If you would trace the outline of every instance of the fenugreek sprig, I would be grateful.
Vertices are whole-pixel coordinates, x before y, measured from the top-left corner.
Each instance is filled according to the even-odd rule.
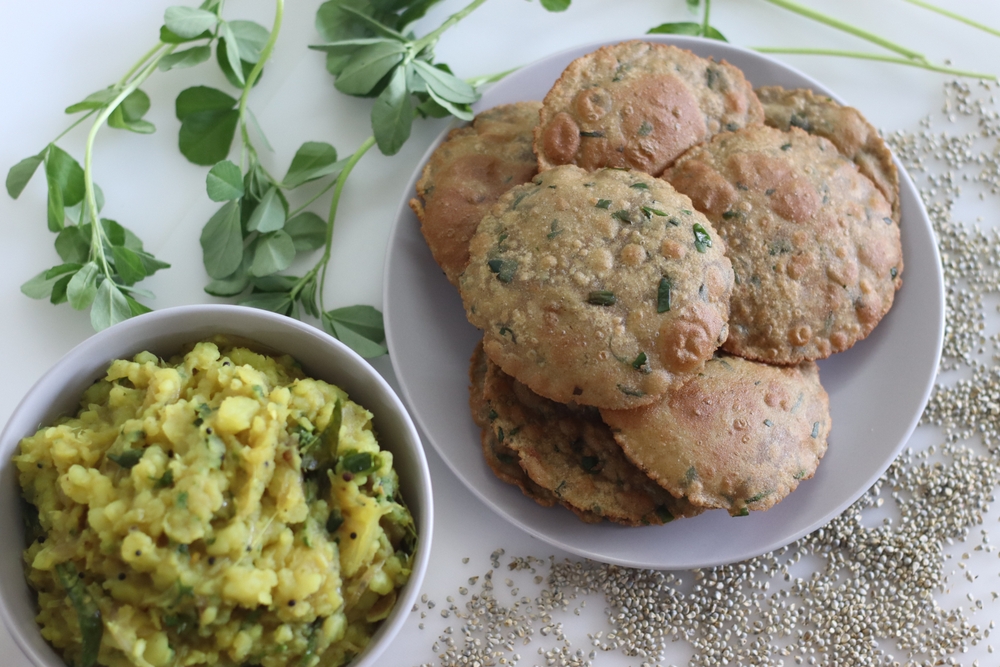
[[[142,118],[150,107],[150,99],[139,87],[174,52],[179,42],[162,39],[116,83],[92,94],[65,109],[67,114],[85,113],[38,154],[22,160],[9,170],[6,180],[7,193],[17,199],[39,167],[43,165],[47,184],[47,228],[56,234],[55,248],[62,262],[43,271],[22,285],[21,291],[33,299],[48,299],[55,305],[68,302],[76,310],[90,309],[91,326],[98,330],[150,310],[136,296],[153,297],[151,293],[135,286],[138,282],[169,265],[144,250],[141,240],[127,228],[112,220],[99,217],[104,203],[103,194],[94,181],[92,155],[98,131],[104,126],[145,134],[155,131],[155,126]],[[83,167],[57,144],[68,132],[94,116],[85,144]]]
[[[846,50],[797,47],[753,47],[762,53],[833,56],[893,63],[961,77],[996,80],[998,75],[957,69],[932,63],[921,53],[887,39],[872,32],[807,7],[793,0],[764,0],[788,11],[870,42],[896,55]],[[698,22],[676,22],[664,23],[649,30],[647,34],[674,34],[698,36],[725,41],[725,36],[710,24],[711,0],[684,0],[692,13],[702,9],[702,20]],[[955,13],[922,0],[905,0],[910,3],[1000,37],[999,31]]]
[[[503,76],[495,75],[468,82],[456,77],[446,64],[434,62],[434,49],[443,34],[486,1],[475,0],[447,18],[442,24],[419,39],[408,31],[412,23],[423,17],[438,0],[412,0],[387,7],[330,0],[318,8],[316,25],[325,43],[310,47],[326,53],[326,64],[339,91],[352,96],[375,97],[371,112],[372,134],[347,158],[338,162],[336,149],[329,144],[310,142],[300,147],[285,178],[279,181],[260,169],[254,152],[242,171],[225,160],[215,165],[209,175],[210,197],[215,183],[229,199],[208,224],[202,236],[206,270],[216,279],[206,289],[214,295],[232,295],[251,290],[241,303],[299,317],[299,309],[318,319],[323,328],[364,356],[371,357],[385,353],[382,313],[367,305],[328,310],[325,305],[325,290],[338,207],[346,182],[358,162],[376,145],[384,155],[395,155],[409,137],[415,118],[454,116],[464,120],[472,120],[471,104],[479,98],[477,87]],[[300,277],[278,274],[290,265],[296,250],[324,249],[320,259]],[[289,213],[284,192],[319,178],[327,180],[306,203]],[[325,221],[316,214],[303,210],[332,188],[333,193]],[[559,12],[569,6],[568,0],[543,0],[543,8]],[[243,134],[244,145],[250,145],[249,135]]]

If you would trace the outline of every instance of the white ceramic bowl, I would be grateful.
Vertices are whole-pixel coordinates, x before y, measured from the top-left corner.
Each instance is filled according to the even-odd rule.
[[[83,390],[104,375],[109,361],[148,350],[165,357],[178,351],[184,343],[205,339],[215,334],[239,335],[296,358],[310,376],[331,382],[346,390],[352,399],[372,412],[381,447],[392,452],[401,490],[414,517],[419,537],[411,578],[400,593],[395,608],[379,628],[367,649],[352,662],[350,667],[370,667],[400,629],[416,599],[429,561],[433,514],[430,474],[418,434],[399,398],[375,370],[349,348],[317,328],[273,313],[250,308],[220,305],[197,305],[160,310],[127,321],[92,336],[69,352],[33,386],[15,410],[0,436],[0,534],[4,538],[0,543],[0,615],[18,645],[36,667],[65,667],[62,658],[42,639],[35,620],[35,597],[25,582],[22,567],[23,536],[16,469],[11,460],[21,438],[64,414],[74,413]]]

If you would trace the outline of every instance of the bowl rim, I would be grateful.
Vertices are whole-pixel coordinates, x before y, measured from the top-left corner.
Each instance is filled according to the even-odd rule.
[[[411,451],[416,468],[407,471],[416,483],[408,491],[408,506],[419,509],[415,514],[418,536],[410,577],[390,614],[380,625],[361,654],[351,661],[351,667],[366,667],[373,664],[400,630],[417,598],[429,564],[433,532],[433,496],[430,472],[422,440],[406,406],[382,375],[368,362],[345,344],[315,326],[279,314],[250,307],[225,304],[194,304],[161,309],[132,318],[88,337],[72,348],[38,378],[15,407],[0,433],[0,474],[17,474],[11,458],[21,439],[66,410],[58,410],[44,396],[57,395],[71,386],[81,386],[81,372],[67,376],[67,370],[96,367],[106,369],[111,360],[130,357],[148,347],[175,346],[179,343],[156,343],[161,339],[193,342],[217,333],[230,333],[299,359],[299,355],[280,346],[257,340],[257,332],[232,331],[238,323],[257,321],[272,330],[282,329],[321,350],[326,347],[347,380],[368,383],[369,398],[377,397],[396,418],[400,437],[394,440],[395,447]],[[15,618],[11,612],[17,605],[14,593],[31,592],[23,575],[23,563],[18,563],[21,577],[0,577],[0,617],[15,643],[35,667],[64,667],[65,661],[41,636],[32,618],[30,632],[28,624]],[[171,331],[167,323],[185,321],[183,330]],[[19,510],[17,520],[19,544],[24,545]],[[21,494],[16,481],[12,493]],[[110,351],[109,343],[113,343],[118,352]]]

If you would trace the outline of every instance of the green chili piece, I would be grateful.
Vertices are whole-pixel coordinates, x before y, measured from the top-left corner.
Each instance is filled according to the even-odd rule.
[[[379,460],[377,456],[369,452],[349,452],[342,457],[341,462],[343,470],[356,474],[367,474],[373,471],[379,467]]]
[[[55,566],[59,581],[66,591],[69,600],[77,614],[80,627],[82,643],[80,662],[81,667],[92,667],[96,665],[97,657],[104,629],[100,611],[93,597],[86,588],[75,567],[72,563],[66,562]]]

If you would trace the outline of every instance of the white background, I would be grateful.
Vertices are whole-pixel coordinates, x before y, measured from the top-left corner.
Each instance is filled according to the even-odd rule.
[[[116,80],[154,43],[167,0],[37,0],[6,4],[0,28],[0,171],[39,151],[69,124],[62,109]],[[159,129],[152,137],[105,129],[95,152],[96,178],[108,199],[104,214],[135,230],[151,252],[174,266],[142,284],[157,294],[154,308],[208,301],[197,235],[216,206],[203,194],[206,169],[188,164],[177,151],[173,100],[181,89],[198,82],[225,88],[221,75],[206,64],[197,69],[154,76],[144,87],[154,102],[148,117]],[[505,70],[582,42],[635,37],[663,21],[693,20],[682,0],[578,0],[563,14],[548,14],[534,0],[491,0],[444,36],[437,53],[463,78]],[[0,194],[0,365],[6,378],[0,389],[0,423],[5,421],[33,382],[64,353],[92,333],[87,315],[22,297],[18,285],[40,271],[59,262],[45,224],[45,190],[39,173],[17,202]],[[276,173],[283,173],[299,144],[310,139],[331,142],[346,156],[369,134],[370,101],[340,96],[324,69],[322,55],[305,48],[319,39],[312,25],[317,2],[290,2],[277,50],[250,102],[276,151],[264,158]],[[436,526],[431,567],[423,588],[439,604],[420,631],[415,613],[379,662],[389,665],[413,665],[436,660],[430,645],[445,622],[437,612],[468,578],[489,569],[489,553],[501,545],[509,555],[565,556],[501,521],[457,481],[432,450],[428,452],[435,485]],[[408,144],[392,159],[370,152],[353,173],[342,200],[327,291],[329,307],[364,303],[381,306],[383,254],[402,191],[419,159],[448,121],[418,121]],[[883,130],[911,129],[941,106],[944,76],[901,66],[813,56],[778,56],[829,86]],[[1000,39],[946,20],[899,0],[806,0],[806,4],[920,50],[936,63],[950,58],[958,68],[1000,72]],[[744,46],[803,46],[863,50],[876,48],[758,0],[716,0],[712,21],[733,43]],[[1000,28],[1000,4],[991,0],[952,0],[949,8]],[[595,599],[580,620],[567,620],[568,635],[577,630],[575,646],[587,649],[585,633],[602,629],[601,600]],[[228,3],[226,18],[251,18],[270,27],[273,8],[261,0]],[[982,591],[1000,587],[1000,560],[983,556],[977,567]],[[0,664],[17,667],[28,665],[4,629],[0,629]],[[426,33],[462,4],[448,0],[415,26],[418,34]],[[966,663],[998,664],[983,643],[957,658]],[[966,606],[965,590],[957,588],[938,597],[942,607]],[[82,160],[83,131],[75,131],[60,144]],[[1000,607],[988,605],[973,618],[981,627],[1000,617]],[[686,662],[687,646],[672,645],[668,662]],[[979,212],[987,226],[998,219],[995,201]],[[602,654],[596,664],[627,664],[638,661]],[[913,446],[922,447],[934,437],[918,431]],[[522,651],[525,664],[537,661],[533,646]],[[392,379],[387,358],[375,365]]]

